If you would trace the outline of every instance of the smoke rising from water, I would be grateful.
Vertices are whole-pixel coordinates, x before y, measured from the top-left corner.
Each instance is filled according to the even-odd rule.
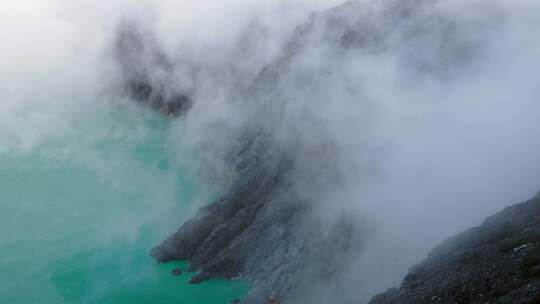
[[[539,134],[540,95],[538,83],[540,40],[540,5],[533,1],[363,1],[346,3],[342,9],[324,12],[342,1],[245,1],[141,1],[115,1],[96,7],[88,1],[4,1],[0,15],[0,38],[0,151],[27,151],[53,139],[69,136],[74,124],[112,104],[127,102],[120,95],[121,73],[112,56],[118,26],[127,19],[137,25],[171,63],[172,73],[164,78],[167,86],[190,92],[195,104],[171,135],[179,156],[186,145],[200,152],[205,174],[225,175],[222,160],[245,127],[260,124],[268,126],[279,145],[296,161],[296,191],[318,207],[312,216],[329,225],[344,213],[355,214],[370,225],[370,236],[362,251],[347,257],[348,271],[332,288],[347,291],[341,300],[364,299],[400,280],[408,268],[444,238],[476,223],[504,206],[528,198],[540,188]],[[335,296],[334,292],[322,288],[322,294]],[[253,95],[253,82],[261,87]]]

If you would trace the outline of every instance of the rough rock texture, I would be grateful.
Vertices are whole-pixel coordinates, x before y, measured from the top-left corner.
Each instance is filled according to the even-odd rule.
[[[115,58],[120,67],[123,79],[125,93],[131,98],[139,103],[160,111],[166,115],[175,116],[186,112],[191,106],[191,100],[187,92],[183,91],[180,85],[174,81],[174,66],[161,50],[156,40],[151,33],[142,31],[143,29],[132,23],[126,21],[120,25],[117,34],[115,48]]]
[[[262,134],[249,139],[238,152],[237,162],[235,166],[238,176],[230,191],[216,202],[200,210],[197,216],[182,226],[178,232],[152,251],[152,255],[159,261],[176,260],[189,260],[195,269],[203,269],[203,271],[195,280],[204,279],[212,274],[229,278],[234,278],[244,271],[244,267],[246,256],[249,252],[247,248],[242,248],[231,255],[231,250],[224,252],[227,247],[239,247],[231,243],[244,241],[240,239],[235,240],[238,236],[257,228],[261,230],[265,227],[253,227],[253,223],[257,221],[257,216],[263,215],[265,206],[270,197],[275,198],[280,189],[286,188],[283,177],[290,165],[284,160],[279,160],[278,156],[268,150],[266,137]]]
[[[251,301],[261,302],[268,296],[274,294],[285,295],[291,287],[292,281],[286,277],[296,273],[294,267],[300,267],[302,245],[307,239],[296,233],[302,220],[300,216],[305,213],[307,206],[295,201],[288,191],[288,182],[286,175],[293,165],[280,152],[269,146],[270,140],[263,132],[253,136],[249,136],[235,152],[235,166],[238,177],[226,194],[216,202],[200,210],[196,217],[184,224],[177,233],[168,238],[163,244],[153,249],[151,255],[161,262],[172,260],[186,260],[190,262],[193,270],[202,270],[192,278],[192,283],[197,283],[210,278],[218,277],[232,279],[241,276],[250,279],[258,289],[251,294]]]
[[[509,207],[493,216],[487,218],[481,226],[473,228],[450,238],[434,249],[427,259],[412,268],[399,289],[391,289],[373,299],[369,304],[389,304],[458,303],[483,304],[487,303],[514,304],[540,303],[540,194],[526,202]]]
[[[306,218],[309,211],[309,204],[300,201],[289,191],[290,181],[287,175],[294,165],[280,151],[273,148],[267,134],[258,133],[242,143],[242,147],[235,151],[237,179],[228,192],[216,202],[204,208],[191,220],[186,223],[162,244],[152,250],[151,255],[161,262],[173,260],[186,260],[190,262],[193,271],[200,269],[200,273],[192,277],[191,283],[197,283],[210,278],[224,278],[231,279],[242,277],[251,280],[254,288],[246,302],[251,303],[263,303],[273,297],[284,303],[295,303],[296,291],[307,289],[308,282],[296,281],[302,275],[330,278],[340,270],[339,265],[328,269],[325,264],[333,258],[332,250],[341,248],[345,251],[353,249],[351,239],[361,238],[354,235],[357,231],[348,219],[344,218],[336,224],[327,235],[319,234],[314,222],[312,230],[300,229],[306,225]],[[311,267],[306,261],[319,261]]]

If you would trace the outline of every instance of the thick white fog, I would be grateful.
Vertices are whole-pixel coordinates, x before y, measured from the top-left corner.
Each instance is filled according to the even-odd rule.
[[[540,190],[540,160],[537,155],[540,147],[540,59],[540,3],[536,1],[488,0],[462,1],[441,0],[433,4],[418,4],[408,1],[414,16],[404,23],[393,23],[384,11],[399,1],[359,1],[348,10],[338,12],[337,19],[352,20],[360,14],[367,24],[353,23],[367,31],[378,31],[380,36],[372,49],[342,50],[326,40],[324,25],[310,19],[312,14],[343,3],[337,0],[213,1],[106,1],[4,0],[0,5],[0,150],[27,151],[52,140],[68,136],[73,125],[112,103],[127,102],[118,96],[120,73],[112,55],[117,26],[127,20],[140,26],[175,64],[171,83],[192,92],[195,106],[177,124],[177,150],[180,156],[185,144],[200,151],[204,169],[218,171],[227,148],[234,143],[239,129],[257,118],[256,104],[242,95],[266,66],[284,67],[278,74],[280,79],[268,98],[276,100],[279,116],[271,119],[276,139],[297,162],[298,192],[318,206],[316,217],[329,222],[344,213],[354,213],[369,223],[371,237],[364,250],[348,261],[352,264],[337,288],[350,290],[350,299],[365,299],[377,292],[398,283],[411,265],[421,260],[434,245],[455,233],[480,223],[482,219],[511,204],[525,200]],[[316,23],[289,64],[280,65],[291,41],[298,37],[298,28],[310,22]]]

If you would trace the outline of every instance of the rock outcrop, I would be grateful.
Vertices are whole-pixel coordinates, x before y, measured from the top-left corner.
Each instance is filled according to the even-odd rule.
[[[188,260],[193,270],[202,271],[191,279],[194,284],[209,278],[218,277],[231,279],[242,276],[255,280],[260,279],[260,275],[267,275],[278,272],[285,267],[286,258],[291,248],[293,226],[296,221],[291,219],[299,216],[300,206],[279,201],[284,198],[281,194],[286,193],[287,186],[286,175],[292,164],[277,151],[270,147],[268,136],[262,133],[247,137],[236,152],[234,167],[237,171],[237,177],[227,193],[216,202],[202,209],[196,216],[181,227],[178,232],[170,237],[162,244],[151,251],[152,256],[161,262],[173,260]]]
[[[412,268],[399,289],[393,288],[371,300],[370,304],[421,304],[428,303],[455,304],[483,304],[487,303],[498,304],[527,304],[540,303],[540,194],[529,201],[512,206],[486,219],[483,224],[450,238],[434,249],[424,261]]]
[[[308,282],[298,281],[300,277],[312,275],[316,277],[331,277],[339,271],[339,267],[332,269],[326,267],[326,263],[333,259],[332,252],[334,248],[352,249],[350,239],[360,239],[354,235],[355,229],[349,220],[344,218],[335,225],[330,233],[325,235],[319,233],[315,223],[311,223],[313,229],[303,229],[308,225],[310,204],[302,201],[290,192],[291,181],[288,175],[294,166],[293,162],[271,144],[271,138],[265,132],[250,136],[235,150],[234,163],[237,178],[226,194],[214,203],[200,210],[196,216],[186,223],[163,243],[152,250],[151,255],[158,261],[185,260],[190,262],[192,271],[201,271],[192,277],[191,283],[197,283],[212,278],[223,278],[230,279],[241,278],[248,279],[254,286],[245,303],[265,303],[268,298],[274,298],[282,303],[295,303],[298,290],[306,290]],[[320,261],[311,266],[308,261]]]
[[[120,25],[118,29],[114,51],[115,58],[120,67],[124,90],[125,94],[135,101],[170,116],[176,116],[185,112],[191,107],[192,100],[189,95],[175,79],[175,69],[174,65],[167,57],[161,49],[157,41],[151,32],[145,31],[135,23],[126,21]]]

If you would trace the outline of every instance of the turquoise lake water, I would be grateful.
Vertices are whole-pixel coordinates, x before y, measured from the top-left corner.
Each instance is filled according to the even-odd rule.
[[[181,122],[131,107],[106,107],[94,113],[84,113],[72,120],[59,126],[57,135],[49,136],[28,147],[22,148],[14,144],[16,140],[7,140],[9,134],[1,134],[0,165],[0,303],[31,304],[89,303],[93,304],[182,303],[219,304],[244,297],[248,289],[247,283],[240,281],[229,282],[216,280],[197,285],[188,285],[189,275],[171,276],[171,269],[188,267],[183,263],[156,264],[148,255],[150,249],[172,232],[215,194],[201,185],[190,171],[190,164],[197,153],[182,148]]]

